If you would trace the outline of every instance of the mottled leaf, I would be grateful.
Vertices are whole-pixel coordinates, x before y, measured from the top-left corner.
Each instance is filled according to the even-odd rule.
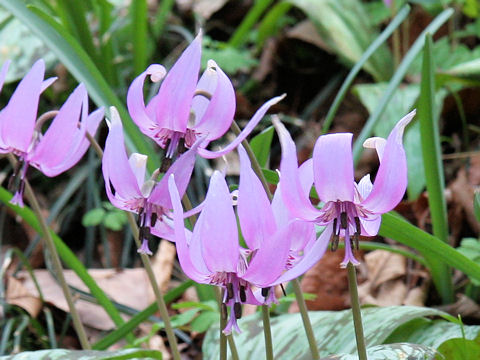
[[[54,349],[50,350],[46,350],[25,352],[14,355],[0,357],[0,360],[113,360],[136,359],[162,359],[162,356],[160,352],[155,350],[131,349],[127,349],[118,351],[94,351],[90,350],[86,351],[78,351],[62,349]]]

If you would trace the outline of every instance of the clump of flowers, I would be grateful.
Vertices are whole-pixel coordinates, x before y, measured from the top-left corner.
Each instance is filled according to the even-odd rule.
[[[8,103],[0,112],[0,153],[12,153],[18,157],[18,162],[9,183],[9,189],[15,192],[11,202],[19,206],[23,206],[24,181],[29,167],[33,166],[49,177],[56,176],[69,169],[77,163],[88,149],[89,143],[86,134],[94,135],[103,116],[103,109],[99,109],[88,115],[88,96],[84,85],[80,84],[69,97],[57,113],[57,111],[44,114],[37,119],[37,114],[39,99],[42,92],[55,81],[55,78],[44,80],[45,65],[43,60],[38,60],[20,82]],[[0,90],[6,75],[8,63],[5,63],[0,72]],[[53,116],[53,120],[45,133],[42,133],[42,128]]]

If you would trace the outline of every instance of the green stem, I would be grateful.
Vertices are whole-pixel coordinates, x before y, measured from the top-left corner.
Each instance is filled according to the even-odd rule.
[[[309,344],[313,359],[316,360],[320,359],[319,353],[316,344],[312,328],[304,298],[297,278],[292,281],[296,298],[302,318],[303,323]],[[247,140],[244,140],[242,143],[250,159],[252,168],[261,182],[270,200],[273,197],[270,191],[268,183],[258,162]],[[234,120],[232,124],[231,129],[236,135],[240,134],[241,130]]]
[[[270,323],[269,307],[266,305],[262,305],[262,316],[264,328],[265,347],[266,355],[266,359],[269,360],[274,360],[273,353],[272,335]]]
[[[232,333],[231,335],[226,336],[231,352],[232,356],[232,360],[239,360],[239,356],[235,343]]]
[[[74,327],[79,339],[81,345],[83,349],[91,349],[85,330],[79,316],[78,312],[75,307],[70,290],[64,276],[63,269],[61,263],[48,227],[42,214],[41,208],[33,191],[27,179],[24,179],[25,187],[25,194],[30,203],[32,208],[36,215],[41,227],[43,234],[42,238],[51,257],[52,262],[55,274],[61,287],[69,308],[70,313],[72,317]],[[11,162],[16,163],[16,159],[9,153],[9,159]]]
[[[367,360],[367,355],[362,322],[361,315],[358,293],[357,284],[356,271],[354,267],[350,262],[347,266],[348,276],[348,280],[349,288],[352,310],[355,332],[359,360]]]
[[[227,317],[223,318],[222,314],[220,312],[220,330],[219,328],[220,334],[220,360],[227,360],[227,338],[223,332],[223,329],[226,327],[227,323]]]
[[[320,359],[320,356],[315,339],[313,329],[309,318],[307,309],[304,297],[298,279],[295,279],[291,281],[300,311],[307,338],[312,356],[312,359],[316,360]]]

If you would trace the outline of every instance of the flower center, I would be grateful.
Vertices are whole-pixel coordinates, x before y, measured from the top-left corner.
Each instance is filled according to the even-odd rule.
[[[172,163],[173,159],[176,154],[179,155],[183,153],[194,144],[197,139],[198,134],[193,129],[187,128],[186,132],[184,133],[163,128],[157,133],[156,137],[159,141],[161,147],[165,149],[165,154],[160,168],[160,172],[165,173],[168,169]]]
[[[153,254],[149,248],[149,241],[152,239],[151,228],[156,225],[157,221],[162,221],[162,216],[164,213],[164,209],[160,207],[149,202],[145,198],[143,206],[138,209],[138,217],[137,224],[139,228],[139,239],[142,243],[140,248],[137,251],[142,254],[151,255]]]

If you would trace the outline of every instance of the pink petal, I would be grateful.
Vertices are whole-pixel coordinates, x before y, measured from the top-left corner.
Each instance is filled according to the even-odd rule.
[[[102,169],[105,181],[106,191],[109,198],[112,202],[112,197],[119,196],[125,200],[143,197],[137,183],[136,177],[132,171],[127,156],[124,144],[123,128],[119,114],[115,108],[111,106],[110,110],[111,114],[111,122],[109,132],[105,144],[104,155],[102,161]],[[111,190],[111,184],[115,190],[116,194],[114,195]]]
[[[52,77],[47,79],[42,82],[41,90],[42,94],[51,84],[57,80],[57,77]]]
[[[262,246],[263,240],[273,235],[276,230],[276,226],[270,202],[266,193],[260,181],[252,169],[250,161],[244,148],[240,145],[238,149],[240,157],[240,182],[239,182],[237,210],[243,236],[247,245],[251,250],[255,250]]]
[[[217,152],[211,151],[201,148],[198,151],[199,155],[205,158],[210,159],[217,158],[224,155],[228,153],[237,147],[250,133],[254,129],[264,116],[270,107],[282,100],[286,95],[282,95],[271,99],[264,104],[257,111],[247,125],[234,141],[233,141],[222,150]]]
[[[9,152],[15,149],[23,152],[27,152],[31,142],[36,119],[39,100],[45,68],[44,60],[38,60],[31,69],[21,81],[10,99],[8,104],[0,113],[0,147],[3,151]]]
[[[361,234],[365,236],[376,236],[378,233],[381,223],[382,219],[380,215],[375,216],[377,217],[369,218],[368,220],[363,218],[360,218],[360,222],[361,224],[362,230]]]
[[[142,189],[143,184],[144,184],[146,179],[145,178],[147,162],[148,158],[146,155],[137,153],[132,153],[129,158],[128,161],[131,169],[136,178],[139,189]]]
[[[225,134],[230,127],[234,117],[236,104],[235,99],[235,92],[231,81],[214,61],[210,59],[209,63],[209,67],[214,69],[217,77],[217,82],[216,87],[209,104],[199,122],[194,125],[194,130],[202,134],[208,134],[206,138],[207,141],[215,140]]]
[[[202,246],[202,252],[205,263],[211,272],[237,272],[237,267],[240,255],[240,251],[238,241],[238,233],[236,219],[233,209],[229,191],[223,175],[219,171],[215,171],[211,178],[209,188],[206,196],[204,208],[198,219],[195,227],[193,231],[192,242],[195,238],[200,239]]]
[[[289,281],[302,275],[303,274],[319,261],[324,254],[328,246],[329,241],[332,233],[332,226],[327,226],[319,238],[315,242],[314,244],[304,256],[296,265],[276,279],[272,285],[277,285]]]
[[[363,145],[364,149],[365,148],[375,149],[379,158],[380,162],[382,159],[386,143],[386,140],[380,137],[373,137],[366,139]]]
[[[215,63],[211,60],[208,61],[207,68],[203,73],[199,80],[196,88],[196,92],[204,92],[213,96],[214,92],[217,87],[218,79],[218,74],[215,68]],[[211,99],[201,94],[199,94],[194,96],[191,109],[195,116],[195,124],[197,124],[202,118],[209,104]]]
[[[313,154],[315,187],[320,198],[325,203],[331,201],[354,201],[354,179],[352,149],[352,134],[348,133],[339,133],[324,135],[319,137],[315,145]]]
[[[190,111],[192,100],[196,87],[200,68],[202,35],[200,33],[190,45],[186,49],[168,73],[161,86],[158,95],[158,101],[156,111],[157,118],[156,121],[160,128],[164,128],[178,132],[185,133],[190,116]]]
[[[148,67],[146,71],[139,75],[132,83],[128,90],[127,97],[127,105],[130,115],[141,131],[146,135],[153,138],[157,132],[158,126],[155,121],[155,116],[148,113],[145,106],[143,89],[145,78],[150,75],[154,77],[160,78],[162,74],[167,73],[162,65],[154,64]],[[153,98],[151,104],[156,103]]]
[[[174,175],[169,176],[168,186],[171,198],[171,202],[173,205],[173,214],[176,244],[177,251],[180,264],[183,270],[187,276],[197,282],[202,283],[209,282],[207,278],[209,274],[200,272],[194,265],[192,262],[185,234],[185,230],[183,216],[183,212],[178,191],[175,184]]]
[[[294,217],[298,217],[307,220],[315,220],[320,214],[319,210],[312,206],[308,196],[305,193],[304,186],[300,178],[295,144],[290,135],[284,126],[280,121],[274,120],[274,125],[278,134],[282,149],[282,157],[280,167],[280,182],[282,199],[286,206]]]
[[[407,183],[407,165],[405,153],[402,142],[403,140],[403,133],[406,126],[411,120],[415,114],[415,109],[399,121],[390,134],[385,145],[383,156],[375,180],[372,191],[362,204],[367,209],[376,214],[381,214],[392,210],[402,199],[406,189]]]
[[[271,285],[282,273],[286,266],[287,257],[289,252],[291,240],[295,228],[291,223],[278,230],[274,235],[267,238],[262,242],[261,246],[253,256],[247,270],[242,278],[250,282],[259,287],[266,287]]]

